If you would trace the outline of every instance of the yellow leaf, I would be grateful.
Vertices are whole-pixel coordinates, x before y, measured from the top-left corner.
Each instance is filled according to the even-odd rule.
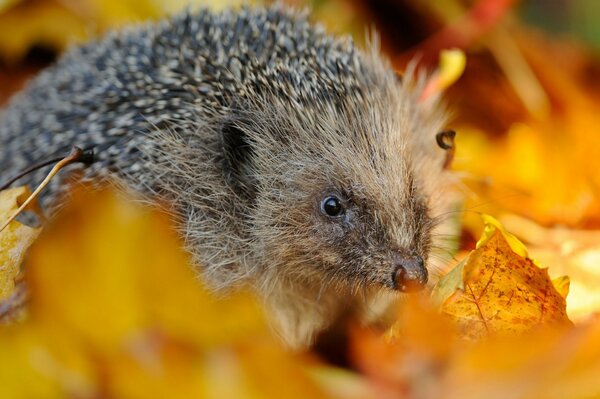
[[[203,344],[218,342],[237,336],[263,330],[261,319],[255,305],[244,295],[220,304],[218,309],[211,305],[215,300],[207,294],[193,272],[176,236],[165,219],[156,216],[147,209],[125,202],[114,194],[97,194],[98,199],[93,201],[88,196],[79,198],[77,204],[64,212],[60,222],[46,230],[43,238],[31,251],[27,278],[31,289],[32,315],[52,324],[60,322],[105,351],[128,337],[134,337],[144,330],[160,327],[166,333]],[[223,312],[236,315],[235,319],[226,318],[217,324],[204,322],[220,318]],[[244,324],[246,329],[235,328],[239,323]]]
[[[449,319],[418,301],[409,301],[402,304],[402,312],[399,317],[403,328],[400,335],[391,341],[360,329],[352,341],[354,365],[377,386],[380,397],[390,397],[456,399],[502,398],[511,397],[527,399],[558,399],[562,398],[583,399],[600,397],[600,318],[573,327],[563,325],[534,330],[529,333],[516,336],[492,336],[473,342],[457,339]],[[533,270],[541,270],[532,264]]]
[[[452,360],[439,388],[440,398],[455,399],[496,398],[516,397],[526,399],[560,399],[564,398],[577,399],[599,398],[600,394],[600,324],[598,320],[594,323],[570,329],[540,330],[523,336],[504,339],[484,340],[472,346],[465,345]]]
[[[482,218],[484,222],[484,231],[482,236],[477,243],[476,249],[486,244],[497,230],[501,232],[504,237],[512,250],[518,255],[522,257],[527,257],[528,255],[527,250],[525,246],[517,237],[505,230],[498,220],[491,216],[483,213]]]
[[[569,293],[570,283],[570,278],[567,276],[562,276],[552,280],[553,285],[557,291],[562,297],[566,299],[566,298]]]
[[[600,267],[600,231],[596,230],[571,229],[564,226],[546,227],[541,226],[532,221],[513,214],[505,214],[501,219],[504,225],[528,243],[529,253],[544,264],[550,265],[549,272],[551,277],[558,279],[563,275],[569,275],[569,299],[567,303],[567,311],[570,318],[575,321],[587,318],[590,314],[600,311]]]
[[[19,273],[22,261],[28,248],[38,235],[40,230],[26,226],[16,221],[12,221],[0,234],[0,301],[4,300],[11,296],[15,288],[15,279]],[[30,193],[26,187],[5,190],[0,193],[0,226],[11,216]]]
[[[457,289],[444,303],[441,310],[443,314],[456,322],[460,329],[462,335],[468,338],[478,338],[490,335],[501,335],[520,334],[541,326],[560,324],[570,324],[566,314],[566,300],[555,288],[546,270],[535,265],[530,259],[522,257],[513,251],[500,230],[495,230],[488,238],[486,242],[470,254],[462,272],[464,289]]]
[[[444,50],[440,52],[439,70],[440,90],[443,90],[447,88],[457,81],[463,73],[466,66],[466,56],[464,52],[458,49],[450,49],[448,50]]]
[[[29,317],[21,324],[0,328],[0,397],[22,398],[33,397],[139,397],[150,398],[233,397],[260,398],[264,397],[323,398],[328,396],[306,369],[310,364],[304,357],[286,352],[266,325],[251,295],[231,292],[227,299],[216,299],[200,282],[165,215],[108,192],[96,192],[92,194],[74,194],[75,203],[62,210],[60,218],[48,226],[29,252],[25,269],[31,299]]]
[[[432,290],[431,297],[433,301],[436,305],[441,307],[444,302],[457,290],[464,290],[463,277],[463,269],[468,260],[468,256],[467,256],[446,274],[440,278]]]
[[[59,376],[61,367],[56,367],[55,359],[41,344],[39,334],[23,326],[19,328],[3,328],[0,332],[0,396],[13,399],[40,398],[56,399],[65,397],[65,392],[61,389]]]
[[[600,219],[600,205],[596,188],[600,181],[598,173],[600,154],[590,135],[600,121],[598,109],[595,103],[594,106],[584,106],[580,109],[568,109],[563,117],[556,115],[547,120],[513,124],[504,137],[486,139],[484,132],[467,127],[459,127],[460,134],[456,138],[456,151],[454,170],[467,171],[470,177],[466,183],[474,194],[466,207],[476,207],[478,211],[499,214],[497,210],[483,209],[481,205],[491,203],[497,208],[524,216],[544,225],[597,226]]]

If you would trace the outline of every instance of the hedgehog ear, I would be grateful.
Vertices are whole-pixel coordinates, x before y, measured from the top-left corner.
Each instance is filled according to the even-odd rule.
[[[223,158],[223,169],[227,180],[236,193],[243,197],[251,200],[255,197],[256,191],[256,180],[254,176],[252,164],[254,152],[252,145],[249,140],[247,135],[236,121],[228,121],[224,123],[221,131]]]

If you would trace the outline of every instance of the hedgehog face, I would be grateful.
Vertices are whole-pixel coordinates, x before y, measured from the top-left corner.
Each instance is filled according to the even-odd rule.
[[[428,273],[425,264],[429,254],[432,224],[424,198],[420,197],[410,185],[399,177],[392,186],[371,179],[376,173],[368,167],[359,172],[360,176],[345,177],[329,181],[322,180],[321,189],[307,195],[306,200],[313,202],[311,211],[298,215],[295,224],[303,223],[306,229],[298,230],[298,234],[306,234],[299,242],[306,240],[310,245],[302,245],[296,255],[329,277],[333,281],[343,281],[355,286],[379,286],[406,292],[416,291],[424,288],[428,280]],[[412,191],[413,195],[397,195],[407,190]],[[311,264],[309,259],[317,260]]]
[[[327,273],[343,275],[344,279],[368,285],[375,284],[405,292],[417,291],[425,287],[428,280],[428,273],[424,263],[428,256],[431,224],[426,207],[413,201],[405,206],[400,215],[393,215],[380,207],[386,201],[371,201],[369,196],[357,190],[344,189],[322,195],[315,220],[315,229],[312,233],[319,238],[319,245],[314,247],[330,255],[323,258],[323,267]],[[385,192],[375,193],[375,198],[379,194],[386,196]]]
[[[382,73],[353,92],[344,89],[324,96],[291,98],[269,97],[245,106],[235,137],[244,137],[228,153],[236,155],[230,165],[241,164],[243,168],[227,168],[238,183],[236,190],[246,193],[251,202],[250,231],[258,246],[262,264],[276,276],[301,280],[307,284],[342,285],[353,287],[383,287],[404,292],[423,289],[428,281],[427,263],[431,246],[435,204],[433,198],[440,188],[439,179],[443,172],[445,153],[435,140],[442,120],[435,117],[423,118],[422,110],[416,108],[414,98],[396,82],[394,77]],[[243,157],[239,155],[239,148],[244,148]]]
[[[423,289],[429,280],[426,265],[429,255],[433,224],[425,197],[418,194],[418,189],[399,176],[386,182],[369,164],[357,170],[339,173],[329,164],[295,173],[291,170],[281,175],[277,183],[270,182],[260,191],[255,210],[261,214],[256,216],[255,234],[260,237],[263,244],[264,263],[278,273],[311,283],[351,286],[355,289],[374,287],[410,292]],[[290,156],[287,160],[293,164],[295,160]]]

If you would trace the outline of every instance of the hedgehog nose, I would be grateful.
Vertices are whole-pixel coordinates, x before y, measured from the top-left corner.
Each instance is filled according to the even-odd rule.
[[[417,255],[406,256],[398,254],[396,254],[394,258],[394,268],[393,277],[394,287],[401,292],[416,292],[422,290],[426,286],[428,279],[428,274],[423,258]]]

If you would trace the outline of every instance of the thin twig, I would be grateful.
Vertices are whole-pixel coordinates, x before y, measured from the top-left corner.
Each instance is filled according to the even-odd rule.
[[[0,187],[0,191],[5,190],[15,182],[30,173],[36,170],[56,163],[63,159],[65,157],[58,157],[37,164],[30,167],[26,169]]]

